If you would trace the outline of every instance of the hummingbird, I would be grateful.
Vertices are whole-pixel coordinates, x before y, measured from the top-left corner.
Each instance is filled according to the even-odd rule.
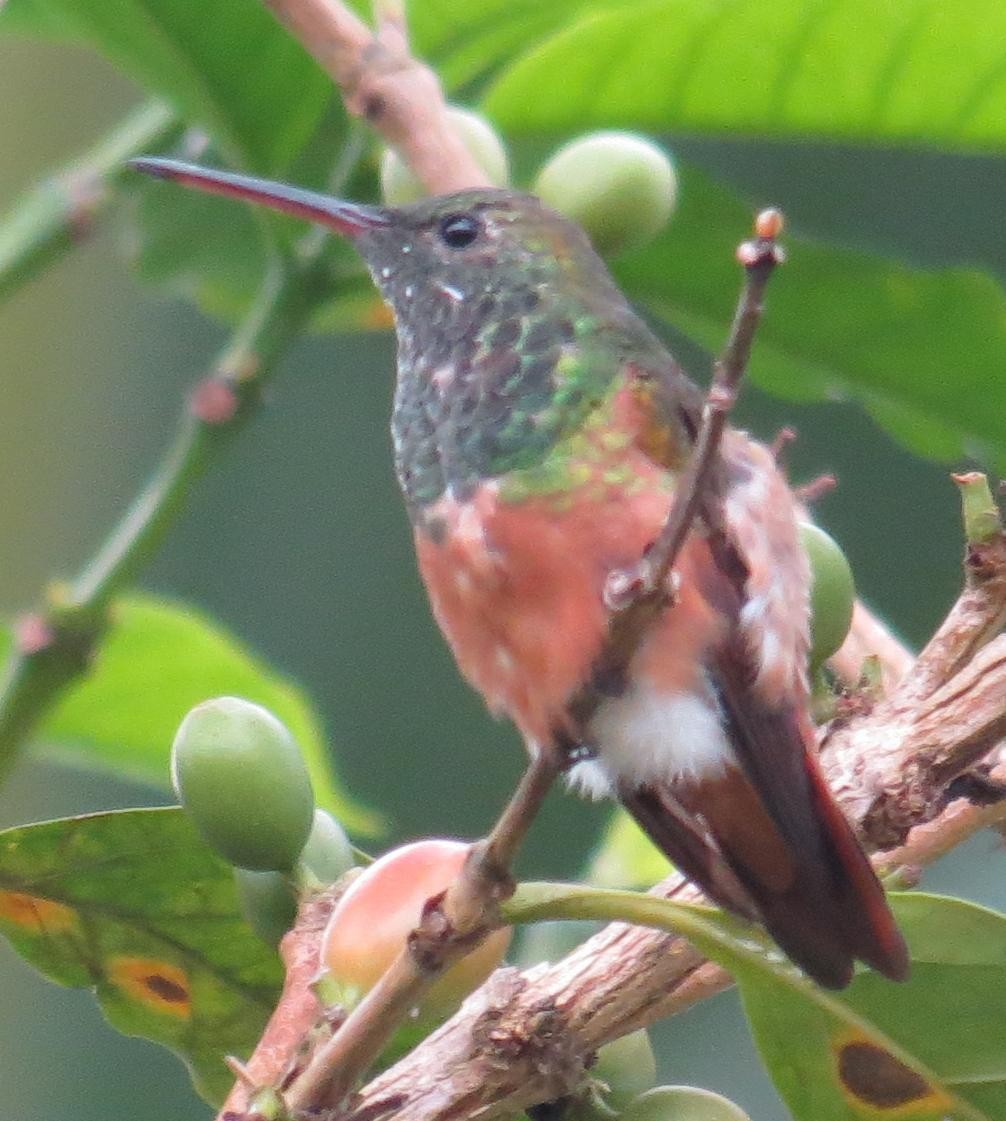
[[[285,185],[167,160],[142,158],[134,168],[207,191],[255,202],[322,224],[353,243],[394,315],[398,348],[392,427],[396,471],[412,526],[418,565],[436,618],[462,673],[495,712],[513,720],[531,752],[564,752],[570,785],[591,797],[619,800],[658,847],[717,904],[763,925],[788,956],[823,987],[848,985],[857,958],[897,981],[908,975],[908,954],[874,871],[821,775],[808,705],[809,564],[798,540],[795,498],[768,448],[736,429],[726,430],[715,478],[720,515],[698,518],[672,570],[674,593],[629,663],[585,722],[573,718],[570,701],[596,668],[607,635],[606,581],[640,561],[665,522],[699,427],[705,397],[623,295],[582,230],[531,195],[504,189],[475,189],[397,207],[353,203]]]

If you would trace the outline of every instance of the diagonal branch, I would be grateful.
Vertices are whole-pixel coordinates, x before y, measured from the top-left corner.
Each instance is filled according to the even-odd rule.
[[[90,149],[40,183],[16,201],[8,213],[0,217],[0,300],[18,290],[64,253],[88,239],[101,215],[116,196],[116,188],[128,175],[126,159],[148,149],[160,147],[182,130],[173,110],[159,101],[151,100],[140,105]]]
[[[652,547],[633,569],[610,573],[604,595],[610,610],[607,638],[590,680],[572,698],[568,709],[580,727],[584,727],[609,694],[613,683],[623,680],[650,627],[661,617],[674,594],[667,588],[671,572],[703,504],[715,499],[711,491],[720,445],[746,369],[757,328],[762,317],[764,292],[776,266],[785,258],[775,241],[782,229],[782,218],[777,210],[766,210],[756,218],[756,238],[739,246],[737,257],[745,268],[745,281],[724,353],[715,365],[692,455],[678,483],[667,519]]]
[[[119,592],[128,587],[156,550],[183,508],[194,483],[234,433],[254,414],[265,380],[311,310],[320,279],[311,263],[294,266],[279,262],[265,280],[253,308],[190,398],[173,440],[156,471],[94,557],[69,586],[51,588],[45,605],[16,623],[14,646],[0,672],[0,775],[12,765],[25,738],[66,687],[87,670],[98,643],[107,626],[110,603]]]

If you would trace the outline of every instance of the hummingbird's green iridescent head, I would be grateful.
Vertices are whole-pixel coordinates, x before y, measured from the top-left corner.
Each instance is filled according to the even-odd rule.
[[[670,358],[631,309],[582,230],[531,195],[500,189],[477,189],[429,199],[399,208],[349,203],[301,189],[166,160],[133,160],[136,169],[215,193],[257,202],[325,225],[351,240],[395,314],[398,343],[398,375],[392,424],[399,477],[412,517],[420,522],[443,494],[462,501],[484,480],[540,465],[601,404],[623,363],[665,367]]]
[[[352,239],[402,326],[415,331],[429,313],[428,302],[440,303],[445,297],[456,305],[478,300],[491,287],[497,294],[511,287],[540,289],[549,284],[561,285],[570,299],[596,303],[600,297],[621,299],[582,229],[551,210],[533,196],[509,190],[479,189],[428,199],[400,208],[381,208],[388,221],[363,230]]]

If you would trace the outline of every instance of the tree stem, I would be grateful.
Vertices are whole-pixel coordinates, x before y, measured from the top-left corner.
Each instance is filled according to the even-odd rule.
[[[277,260],[269,272],[252,309],[190,399],[174,439],[154,475],[96,555],[69,586],[52,586],[41,609],[22,618],[15,628],[15,643],[0,676],[0,777],[10,769],[22,742],[68,684],[86,671],[97,642],[108,623],[108,606],[115,595],[130,584],[158,548],[188,499],[194,483],[256,408],[263,383],[307,316],[316,300],[314,261],[300,266]]]
[[[0,300],[17,290],[35,277],[55,259],[81,243],[91,233],[96,219],[115,196],[114,188],[129,174],[125,163],[130,157],[165,143],[181,129],[172,109],[156,99],[141,105],[84,155],[53,174],[21,197],[0,222]]]

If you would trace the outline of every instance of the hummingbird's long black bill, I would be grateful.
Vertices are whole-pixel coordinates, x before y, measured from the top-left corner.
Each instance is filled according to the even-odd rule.
[[[129,165],[136,170],[155,177],[167,179],[214,194],[262,204],[282,212],[322,224],[345,236],[352,237],[368,230],[387,225],[390,220],[380,208],[345,202],[325,195],[284,184],[167,159],[139,157],[130,160]]]

